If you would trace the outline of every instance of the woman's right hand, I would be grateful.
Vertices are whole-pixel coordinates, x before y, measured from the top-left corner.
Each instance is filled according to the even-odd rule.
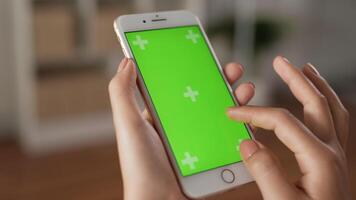
[[[273,65],[276,72],[289,87],[291,91],[296,98],[304,107],[304,123],[295,118],[289,111],[281,108],[275,108],[248,106],[242,106],[229,109],[228,114],[232,119],[245,122],[257,127],[274,131],[279,140],[291,150],[294,154],[298,163],[302,175],[296,184],[289,182],[275,155],[267,148],[260,143],[252,140],[243,141],[240,147],[245,164],[253,177],[254,177],[262,193],[264,199],[273,200],[292,200],[296,199],[331,200],[351,199],[351,194],[349,185],[346,159],[345,152],[349,129],[349,114],[335,93],[332,89],[311,64],[307,64],[302,70],[297,69],[285,58],[278,56],[274,61]]]

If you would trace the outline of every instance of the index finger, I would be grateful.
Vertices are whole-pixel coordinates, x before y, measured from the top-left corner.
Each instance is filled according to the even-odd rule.
[[[238,107],[235,107],[228,110],[229,117],[235,120],[240,121],[251,124],[258,127],[269,130],[273,130],[280,141],[287,146],[290,150],[296,154],[318,155],[319,148],[321,144],[315,136],[297,119],[286,110],[285,109],[277,108],[258,107],[252,106],[242,106]]]
[[[136,126],[144,121],[140,113],[140,111],[135,98],[136,76],[133,60],[125,60],[120,64],[118,72],[110,82],[109,86],[109,90],[111,105],[113,112],[113,116],[116,124],[123,127],[126,126],[132,126],[132,127]]]

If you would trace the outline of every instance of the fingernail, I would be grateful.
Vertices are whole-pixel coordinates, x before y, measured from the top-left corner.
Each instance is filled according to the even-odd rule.
[[[290,63],[290,61],[286,58],[282,56],[282,58],[285,62]]]
[[[240,148],[243,159],[246,160],[248,159],[255,153],[259,150],[259,147],[257,143],[253,140],[246,140],[242,142]]]
[[[128,59],[127,63],[126,64],[125,68],[131,69],[133,67],[133,63],[131,59]]]
[[[127,62],[127,60],[129,59],[126,58],[122,59],[122,60],[119,65],[118,68],[117,72],[119,72],[126,66]]]
[[[247,82],[254,88],[255,88],[255,84],[252,82]]]
[[[240,63],[238,63],[238,65],[242,72],[244,72],[244,68],[242,64]]]
[[[227,108],[227,111],[226,112],[228,116],[230,116],[234,114],[236,107],[231,107]]]
[[[316,69],[311,63],[307,63],[307,65],[306,65],[308,69],[309,70],[316,75],[318,75],[319,77],[320,74]]]

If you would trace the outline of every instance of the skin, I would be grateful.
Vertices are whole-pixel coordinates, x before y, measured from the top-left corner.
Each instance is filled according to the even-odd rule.
[[[274,60],[273,65],[276,72],[287,85],[297,100],[303,105],[304,117],[304,122],[300,121],[287,110],[279,108],[252,106],[245,106],[254,95],[254,85],[250,83],[241,83],[234,92],[241,106],[228,109],[227,114],[233,120],[246,122],[255,127],[271,130],[276,134],[277,138],[293,152],[300,168],[302,175],[296,183],[290,182],[277,157],[267,147],[255,140],[246,140],[242,142],[240,148],[244,163],[256,181],[264,199],[276,200],[283,199],[311,199],[318,200],[351,199],[345,152],[349,129],[349,115],[336,94],[311,64],[306,64],[301,70],[292,65],[287,59],[277,56]],[[124,59],[119,66],[118,72],[109,84],[109,89],[119,152],[119,156],[124,184],[124,199],[129,200],[143,199],[147,200],[174,199],[187,199],[182,193],[170,165],[162,143],[147,111],[140,112],[134,93],[136,86],[136,74],[133,62],[128,59]],[[231,63],[224,68],[224,72],[230,84],[234,84],[243,74],[242,65]]]

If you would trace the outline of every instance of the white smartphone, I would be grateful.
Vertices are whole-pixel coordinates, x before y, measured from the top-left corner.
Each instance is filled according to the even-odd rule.
[[[134,60],[138,74],[138,85],[165,147],[172,166],[184,194],[190,198],[200,198],[230,189],[249,182],[253,181],[242,161],[239,150],[240,141],[253,137],[248,125],[230,120],[226,114],[227,107],[236,106],[237,102],[228,83],[216,56],[197,17],[187,11],[170,11],[153,13],[126,15],[118,17],[114,23],[114,27],[125,56]]]

